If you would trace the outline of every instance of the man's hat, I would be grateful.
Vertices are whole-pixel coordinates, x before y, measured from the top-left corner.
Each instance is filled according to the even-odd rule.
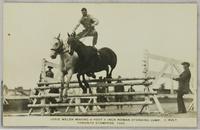
[[[82,8],[81,11],[87,11],[87,9],[86,8]]]
[[[122,76],[121,78],[120,74],[117,79],[117,81],[121,81]]]
[[[118,78],[119,79],[123,78],[119,75]]]
[[[188,62],[184,62],[180,65],[187,65],[189,68],[190,64],[189,62]]]
[[[54,68],[52,66],[48,66],[49,70],[50,69]]]

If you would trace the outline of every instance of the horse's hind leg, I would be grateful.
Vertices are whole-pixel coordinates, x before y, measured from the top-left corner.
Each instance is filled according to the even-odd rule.
[[[79,83],[79,86],[82,88],[83,92],[83,93],[87,93],[87,88],[86,90],[85,85],[84,87],[80,79],[80,77],[82,75],[78,74],[77,74],[77,78]]]
[[[106,70],[106,78],[109,78],[109,66],[107,66],[105,70]]]
[[[87,89],[88,88],[89,89],[89,93],[92,93],[92,91],[88,83],[85,78],[85,77],[84,73],[82,76],[83,80],[83,82]]]
[[[107,78],[111,79],[112,77],[112,72],[114,68],[111,68],[111,70],[107,77]],[[108,81],[106,82],[111,83],[111,81]]]
[[[85,74],[89,77],[91,77],[95,79],[96,77],[97,76],[93,73],[87,73]]]
[[[114,68],[111,67],[111,70],[108,76],[110,78],[112,78],[112,72]]]

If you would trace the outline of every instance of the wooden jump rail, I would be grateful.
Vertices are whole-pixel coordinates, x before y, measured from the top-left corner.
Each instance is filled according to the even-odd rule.
[[[148,105],[152,104],[151,100],[150,102],[141,101],[143,102],[112,102],[96,103],[88,103],[72,104],[65,103],[53,104],[43,104],[45,105],[41,104],[35,104],[33,105],[29,104],[28,107],[34,108],[49,107],[65,107],[80,106],[102,106],[100,105],[109,106],[124,105]]]
[[[128,116],[133,115],[131,116],[136,115],[140,115],[141,113],[140,111],[139,113],[137,112],[123,111],[118,112],[114,111],[116,112],[108,111],[110,112],[102,111],[101,112],[97,112],[99,113],[95,112],[80,113],[71,112],[73,113],[58,113],[46,114],[46,116],[52,115],[53,116]],[[39,115],[39,113],[38,113],[34,115]]]
[[[90,84],[90,87],[96,87],[101,86],[105,87],[112,86],[116,86],[120,85],[127,86],[138,85],[142,85],[147,86],[152,84],[152,82],[148,83],[142,82],[143,83],[139,82],[137,83],[108,83],[94,84]],[[54,88],[58,88],[58,89],[62,87],[60,86],[47,86],[43,87],[38,87],[33,89],[40,90],[49,89]],[[46,83],[44,82],[39,84],[44,85],[50,85],[51,84],[52,85],[57,83],[58,85],[59,83],[60,82],[52,83]],[[70,88],[81,88],[77,85],[70,85],[69,89]]]
[[[131,95],[145,95],[143,96],[148,95],[154,95],[158,93],[154,92],[119,92],[115,93],[117,92],[113,92],[111,93],[103,93],[87,94],[80,94],[82,95],[78,94],[72,95],[67,95],[67,99],[69,96],[69,98],[74,97],[89,97],[104,96],[109,96],[124,95],[122,96]],[[59,96],[59,94],[48,94],[48,95],[32,96],[29,97],[31,98],[58,98]]]
[[[150,77],[146,78],[121,78],[120,80],[123,81],[139,80],[152,80],[156,78],[154,77]],[[49,83],[45,82],[39,82],[38,85],[46,85],[57,84],[61,84],[61,82],[47,82]],[[110,81],[117,81],[120,79],[115,78],[115,79],[106,78],[108,79],[102,79],[103,82]],[[98,82],[102,81],[98,79],[93,79],[91,80],[87,80],[88,83]],[[74,80],[75,81],[70,81],[70,84],[78,83],[78,81]],[[64,82],[65,84],[67,83],[65,82]]]
[[[139,115],[142,113],[138,112],[124,111],[108,111],[110,112],[102,111],[97,112],[99,113],[91,111],[90,112],[84,113],[77,113],[73,112],[67,113],[58,113],[44,114],[44,116],[128,116],[132,115],[130,116],[136,115],[134,116]],[[33,113],[31,114],[33,115],[40,116],[40,113],[35,113],[37,112]],[[159,115],[160,117],[160,114]]]
[[[105,78],[101,80],[99,79],[86,80],[93,89],[93,94],[80,94],[80,91],[75,88],[80,88],[78,81],[71,81],[70,80],[68,89],[75,89],[71,94],[69,92],[68,94],[64,99],[70,101],[67,103],[57,103],[53,104],[49,103],[46,102],[48,98],[59,98],[60,100],[60,94],[54,93],[49,93],[48,89],[60,89],[61,87],[61,82],[54,82],[46,77],[46,67],[49,66],[53,66],[54,68],[58,68],[58,65],[55,64],[47,61],[44,58],[42,63],[41,79],[39,83],[38,82],[38,87],[34,88],[34,89],[39,91],[38,95],[34,95],[30,96],[30,98],[33,102],[34,103],[28,105],[29,109],[29,111],[28,115],[34,114],[33,109],[37,110],[39,107],[40,111],[39,115],[43,116],[48,114],[53,115],[57,113],[51,113],[51,107],[55,107],[57,108],[61,107],[66,109],[59,114],[62,115],[90,115],[91,111],[91,110],[88,109],[91,108],[93,113],[91,114],[96,115],[100,115],[105,111],[101,111],[101,106],[106,106],[129,105],[142,105],[140,112],[140,114],[143,110],[149,113],[149,105],[153,104],[155,102],[156,105],[160,113],[164,113],[164,112],[156,96],[157,93],[151,89],[150,88],[149,86],[153,83],[150,81],[155,79],[155,77],[149,77],[145,75],[145,77],[141,78],[119,78],[121,79],[115,78]],[[97,93],[96,87],[106,87],[107,90],[110,87],[119,86],[117,85],[128,86],[140,86],[140,85],[144,86],[144,91],[142,92],[121,92],[113,93],[115,92],[109,93]],[[138,101],[116,102],[98,102],[98,96],[119,96],[117,95],[124,96],[138,95],[143,97],[145,99],[142,101]],[[67,84],[68,83],[64,82],[64,88],[67,88]],[[115,82],[119,80],[125,82],[117,83]],[[106,83],[109,81],[113,81],[113,83]],[[110,115],[110,111],[109,113],[106,113],[106,115]],[[116,115],[116,112],[114,112],[113,115]],[[37,101],[39,101],[39,104],[37,104]],[[153,101],[150,100],[153,99]]]

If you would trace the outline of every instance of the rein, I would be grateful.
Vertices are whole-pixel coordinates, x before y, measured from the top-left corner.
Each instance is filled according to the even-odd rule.
[[[51,50],[55,51],[57,53],[62,54],[69,53],[69,50],[66,50],[66,48],[62,42],[62,45],[57,49],[52,48]]]

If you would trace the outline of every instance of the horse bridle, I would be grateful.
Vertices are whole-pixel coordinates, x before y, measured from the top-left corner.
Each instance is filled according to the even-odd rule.
[[[51,50],[55,51],[57,54],[61,54],[64,53],[62,54],[67,53],[70,51],[65,49],[64,49],[63,45],[64,47],[63,41],[62,43],[59,39],[59,42],[62,44],[56,49],[52,48]],[[65,51],[64,52],[64,50],[65,50]]]

